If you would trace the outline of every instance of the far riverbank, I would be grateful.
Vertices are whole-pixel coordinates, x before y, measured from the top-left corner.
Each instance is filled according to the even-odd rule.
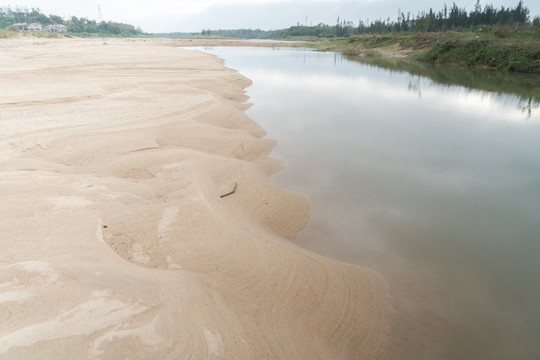
[[[540,30],[536,29],[522,30],[511,30],[502,28],[467,32],[399,33],[368,35],[352,35],[345,38],[294,38],[279,40],[249,39],[235,39],[222,37],[206,36],[178,39],[180,46],[253,46],[276,47],[309,47],[321,51],[334,51],[350,56],[358,56],[368,60],[377,59],[397,59],[413,62],[464,66],[472,68],[479,68],[509,72],[540,74]]]
[[[370,58],[398,58],[436,64],[455,65],[523,73],[531,73],[540,74],[540,30],[536,29],[511,31],[507,29],[485,31],[480,31],[473,32],[402,33],[379,35],[359,35],[346,38],[325,40],[313,43],[318,50],[340,52],[346,55],[358,55]]]

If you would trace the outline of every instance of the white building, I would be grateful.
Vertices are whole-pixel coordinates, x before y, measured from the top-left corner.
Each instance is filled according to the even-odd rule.
[[[13,6],[15,7],[11,7],[11,5],[0,5],[0,14],[22,13],[29,14],[30,12],[29,8],[25,4],[24,6],[18,5]]]
[[[67,33],[67,29],[66,26],[59,24],[54,24],[52,25],[48,25],[45,29],[46,32],[53,33]]]
[[[25,23],[16,23],[12,25],[11,26],[12,29],[21,30],[27,30],[27,24]]]
[[[42,31],[42,25],[38,23],[32,23],[28,25],[27,29],[30,31],[35,31],[39,32]]]

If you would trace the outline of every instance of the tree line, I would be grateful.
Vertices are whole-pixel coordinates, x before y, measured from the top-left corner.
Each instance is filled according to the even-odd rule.
[[[360,22],[357,29],[358,33],[371,33],[398,32],[402,31],[411,32],[436,32],[460,29],[465,30],[480,26],[507,25],[524,25],[528,24],[530,11],[520,0],[514,8],[501,6],[500,10],[490,4],[486,4],[483,9],[479,0],[477,0],[475,7],[469,12],[464,9],[459,8],[454,2],[449,9],[445,3],[443,10],[435,12],[431,9],[421,12],[415,17],[408,12],[406,16],[403,12],[398,11],[398,17],[397,21],[389,21],[378,20],[367,26]],[[540,19],[537,15],[533,21],[534,25],[540,26]]]
[[[416,16],[409,12],[406,14],[399,9],[397,20],[393,21],[388,18],[365,22],[361,20],[356,24],[351,21],[337,19],[336,25],[329,25],[321,23],[314,26],[306,26],[298,24],[287,29],[266,31],[246,29],[228,30],[203,30],[200,34],[206,36],[223,36],[237,38],[250,38],[269,39],[293,37],[344,37],[355,34],[377,34],[395,32],[436,32],[452,30],[469,30],[480,26],[511,25],[540,27],[540,16],[536,16],[529,22],[530,11],[520,0],[516,6],[507,8],[503,6],[499,9],[487,4],[483,8],[478,0],[473,10],[468,13],[465,8],[459,8],[454,2],[450,8],[445,4],[443,9],[437,12],[432,10],[419,12]]]
[[[110,22],[101,21],[99,23],[93,20],[89,20],[86,18],[78,18],[74,16],[64,23],[69,31],[67,32],[93,34],[98,34],[110,36],[117,36],[124,37],[139,36],[144,34],[140,28],[136,28],[132,25],[114,22],[108,21]]]
[[[133,36],[139,36],[144,34],[140,28],[136,28],[132,25],[114,22],[98,22],[84,18],[78,18],[74,16],[66,20],[59,16],[55,15],[45,15],[38,9],[33,9],[28,13],[17,13],[13,12],[8,14],[0,14],[0,28],[10,28],[13,24],[20,23],[38,23],[44,26],[55,24],[65,25],[68,32],[78,34],[98,35],[128,37]]]

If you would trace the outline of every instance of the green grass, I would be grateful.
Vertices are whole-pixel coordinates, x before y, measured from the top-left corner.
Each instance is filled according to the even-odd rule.
[[[0,29],[0,39],[12,38],[13,37],[17,36],[17,33],[13,31],[2,29]]]
[[[412,33],[405,33],[377,35],[358,35],[343,39],[331,39],[320,42],[315,42],[315,47],[321,50],[341,52],[345,54],[375,56],[391,52],[407,53],[409,59],[440,64],[454,64],[472,67],[479,67],[516,72],[531,73],[540,73],[540,28],[524,28],[505,26],[479,28],[468,32]]]
[[[518,72],[536,73],[540,73],[540,50],[532,50],[528,47],[520,44],[496,44],[487,40],[478,40],[467,40],[469,41],[457,40],[444,42],[436,44],[420,54],[416,55],[417,60],[439,63],[453,63],[470,66],[479,66]]]
[[[534,29],[526,31],[507,27],[495,27],[491,29],[487,28],[471,33],[462,34],[458,33],[451,34],[430,43],[424,50],[413,55],[416,60],[438,63],[452,63],[469,66],[490,68],[517,72],[534,73],[540,73],[540,29]]]

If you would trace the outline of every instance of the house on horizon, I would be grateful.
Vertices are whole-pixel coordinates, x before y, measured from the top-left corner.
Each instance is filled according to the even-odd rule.
[[[27,30],[27,24],[25,23],[17,23],[12,25],[11,24],[11,28],[18,30]]]
[[[48,25],[45,29],[46,32],[51,33],[67,33],[67,29],[66,26],[59,24],[51,24],[53,25]]]
[[[27,30],[32,31],[41,32],[43,28],[41,24],[37,23],[32,23],[28,25]]]

